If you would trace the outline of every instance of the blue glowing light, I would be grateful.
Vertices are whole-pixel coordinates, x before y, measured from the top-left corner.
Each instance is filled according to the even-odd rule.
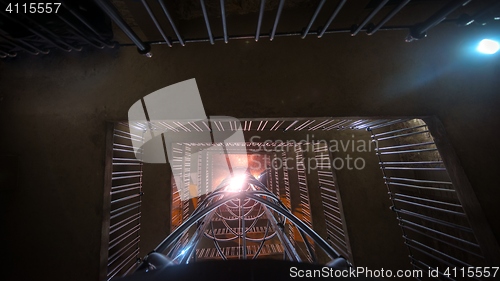
[[[484,54],[495,54],[500,48],[500,43],[496,41],[489,39],[483,39],[479,44],[476,50]]]

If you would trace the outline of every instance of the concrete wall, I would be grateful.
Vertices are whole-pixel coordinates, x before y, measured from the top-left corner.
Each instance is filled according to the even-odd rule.
[[[320,39],[279,38],[272,42],[237,41],[226,44],[189,44],[185,47],[154,46],[152,60],[139,56],[134,48],[123,48],[117,51],[89,51],[77,54],[53,54],[43,57],[22,57],[13,61],[0,63],[0,125],[2,129],[0,144],[3,150],[18,157],[18,185],[12,190],[2,191],[2,223],[7,244],[4,256],[11,258],[6,273],[13,279],[33,279],[42,276],[55,280],[97,280],[98,276],[106,120],[126,120],[128,108],[141,97],[162,87],[191,78],[197,79],[207,115],[223,115],[239,117],[378,116],[436,115],[442,120],[454,147],[497,237],[500,237],[498,175],[500,152],[496,144],[499,134],[500,121],[498,109],[500,104],[499,88],[500,64],[498,58],[482,58],[463,52],[468,37],[474,30],[441,27],[432,31],[430,38],[409,44],[402,42],[406,32],[380,32],[371,37],[361,34],[353,39],[345,33]]]

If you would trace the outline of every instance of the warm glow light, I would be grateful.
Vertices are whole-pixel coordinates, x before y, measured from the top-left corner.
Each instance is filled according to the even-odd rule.
[[[234,175],[229,184],[226,190],[230,192],[238,192],[242,189],[246,179],[246,175],[242,174],[240,175]]]
[[[497,52],[500,48],[500,43],[496,41],[488,39],[483,39],[479,44],[477,48],[477,52],[478,51],[485,54],[493,54]]]

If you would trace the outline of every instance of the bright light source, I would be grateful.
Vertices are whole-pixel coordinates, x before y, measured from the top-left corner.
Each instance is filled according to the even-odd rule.
[[[182,250],[180,254],[182,255],[185,254],[186,250],[184,250],[186,249]]]
[[[242,189],[246,179],[246,175],[245,174],[242,174],[238,175],[234,175],[229,184],[226,190],[230,192],[238,192]]]
[[[496,41],[488,39],[483,39],[479,44],[477,48],[477,52],[478,51],[485,54],[493,54],[497,52],[500,48],[500,43]]]

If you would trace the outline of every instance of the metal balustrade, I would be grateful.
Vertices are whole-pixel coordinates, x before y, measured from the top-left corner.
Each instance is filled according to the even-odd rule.
[[[327,239],[337,251],[352,262],[352,256],[346,232],[346,223],[343,217],[343,211],[338,194],[338,190],[335,183],[334,172],[332,169],[332,162],[327,142],[318,142],[313,144],[313,151],[316,153],[318,181],[318,186],[320,190],[328,236]]]
[[[296,217],[287,209],[276,195],[269,190],[265,183],[259,181],[250,174],[246,172],[241,189],[234,191],[234,175],[227,178],[209,195],[201,202],[188,219],[155,248],[154,253],[160,253],[169,260],[168,264],[184,264],[197,259],[218,258],[226,260],[231,258],[246,259],[254,259],[261,255],[281,255],[284,259],[298,261],[302,260],[284,232],[287,219],[294,224],[303,237],[309,237],[324,250],[333,261],[341,256],[306,224]],[[138,271],[149,271],[161,266],[155,262],[153,252],[143,259],[144,260]],[[215,247],[209,248],[197,248],[204,240],[212,241]],[[183,241],[181,238],[191,231],[193,234],[189,240]],[[308,243],[304,238],[309,255],[315,255]],[[214,223],[220,225],[221,221],[226,229],[215,228]],[[254,227],[259,221],[263,221],[266,226]],[[220,220],[213,220],[217,216]],[[254,214],[253,218],[247,216]]]
[[[142,149],[135,150],[132,144],[132,139],[141,142],[144,138],[138,135],[130,134],[127,123],[117,123],[109,129],[108,144],[108,156],[106,167],[106,175],[108,179],[105,190],[104,202],[105,208],[108,212],[103,219],[103,244],[107,245],[101,253],[101,266],[107,275],[100,277],[107,280],[124,275],[132,271],[136,266],[136,261],[139,257],[140,249],[139,250],[141,219],[142,174],[142,162],[140,158],[142,154]]]
[[[219,181],[212,167],[221,150],[212,143],[173,143],[171,169],[181,181],[172,181],[172,233],[155,251],[164,255],[174,264],[206,259],[224,259],[266,257],[315,262],[322,249],[330,253],[330,258],[340,256],[353,261],[341,197],[334,170],[331,165],[333,156],[324,141],[311,142],[312,152],[308,151],[304,143],[283,143],[289,150],[279,151],[275,147],[269,151],[258,150],[260,143],[226,144],[225,154],[255,153],[267,157],[265,169],[258,180],[249,174],[245,198],[225,190],[229,184],[228,179]],[[444,136],[441,124],[434,118],[280,118],[240,119],[240,130],[257,134],[266,133],[279,134],[287,131],[305,134],[322,132],[328,135],[335,130],[355,130],[366,133],[374,141],[381,171],[381,179],[385,184],[409,254],[409,261],[415,269],[492,266],[498,258],[498,247],[481,211],[470,186]],[[145,255],[137,249],[140,214],[140,182],[121,182],[110,189],[114,203],[124,201],[125,205],[111,210],[110,218],[124,217],[113,222],[107,229],[110,236],[109,260],[130,274],[135,267],[134,258]],[[186,136],[202,132],[233,132],[239,130],[232,119],[214,120],[152,121],[147,124],[133,124],[137,127]],[[123,141],[141,137],[128,134],[121,126],[114,130],[113,158],[113,169],[109,174],[110,181],[137,181],[140,177],[141,161],[130,158],[131,146]],[[326,234],[319,236],[313,219],[318,219],[317,211],[324,215]],[[314,175],[307,172],[307,164],[312,156],[318,163]],[[270,164],[279,159],[293,166],[292,170]],[[311,202],[312,190],[318,190],[320,199]],[[140,268],[149,268],[147,255]],[[119,275],[117,270],[109,267],[108,272],[115,276]],[[117,167],[136,167],[125,170]],[[449,279],[441,272],[441,279]],[[274,236],[268,240],[261,237]]]
[[[226,43],[232,40],[250,40],[261,41],[265,39],[272,41],[279,37],[296,36],[302,38],[314,36],[321,38],[331,34],[346,33],[356,37],[362,31],[371,36],[380,31],[396,31],[407,30],[408,36],[404,39],[408,42],[426,37],[428,31],[441,23],[455,23],[460,26],[467,26],[476,21],[479,25],[495,20],[494,16],[487,18],[484,11],[489,9],[493,11],[500,9],[497,1],[473,1],[475,5],[467,5],[471,0],[449,1],[442,6],[415,0],[391,1],[366,1],[362,7],[355,1],[340,0],[335,2],[325,1],[302,1],[311,5],[317,4],[316,9],[307,9],[302,12],[309,14],[299,20],[304,22],[299,30],[279,31],[290,28],[282,20],[294,4],[283,0],[278,2],[262,0],[256,5],[252,22],[245,19],[246,24],[254,27],[255,33],[246,33],[232,27],[228,17],[235,17],[227,9],[228,1],[195,1],[192,6],[198,4],[203,20],[197,30],[206,30],[206,37],[192,37],[185,29],[180,21],[175,5],[170,2],[162,0],[120,1],[96,0],[94,1],[62,1],[57,13],[52,12],[34,13],[15,13],[2,9],[0,13],[0,58],[11,58],[22,52],[34,55],[47,54],[52,50],[60,50],[64,52],[79,51],[86,47],[101,49],[119,46],[136,46],[140,54],[152,57],[151,45],[184,46],[189,43],[200,42],[207,42],[213,45],[219,41]],[[147,17],[157,33],[155,39],[147,40],[139,36],[142,26],[138,26],[134,16]],[[398,16],[402,10],[410,10],[413,4],[427,7],[429,17],[423,18],[416,17],[408,20]],[[113,42],[110,20],[129,38],[130,42]],[[338,19],[339,14],[348,15],[353,21],[348,25]],[[220,30],[214,30],[214,21],[221,23]],[[448,16],[461,12],[462,16],[452,18]],[[1,0],[2,7],[7,7],[9,2]],[[365,14],[362,20],[358,22],[359,14]],[[129,5],[131,11],[121,11]],[[137,8],[143,10],[136,13]],[[216,2],[217,8],[212,7]],[[269,32],[262,32],[268,28]]]
[[[445,275],[444,268],[478,267],[486,266],[492,262],[485,259],[484,250],[489,251],[488,246],[479,244],[477,235],[482,234],[486,229],[473,229],[470,218],[462,204],[463,199],[457,193],[457,189],[467,187],[454,184],[427,124],[419,119],[386,122],[368,128],[372,135],[373,140],[378,143],[376,153],[379,159],[379,163],[392,205],[392,209],[395,213],[401,229],[405,244],[408,248],[410,261],[415,269],[433,269],[438,270],[440,280],[457,280],[453,276]],[[472,279],[482,280],[479,276]]]

